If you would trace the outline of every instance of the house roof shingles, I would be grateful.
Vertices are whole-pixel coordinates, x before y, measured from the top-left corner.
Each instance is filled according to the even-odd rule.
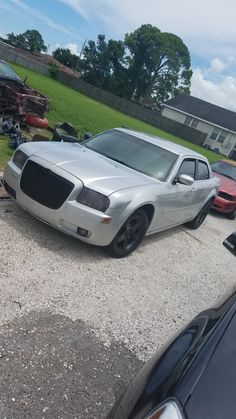
[[[230,131],[236,132],[236,112],[234,112],[216,105],[210,103],[192,96],[186,95],[180,95],[175,97],[164,103],[164,107],[166,105],[191,115],[195,117],[206,121],[212,124],[217,125]]]

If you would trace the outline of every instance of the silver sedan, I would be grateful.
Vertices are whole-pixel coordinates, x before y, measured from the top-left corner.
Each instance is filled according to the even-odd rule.
[[[46,223],[64,232],[85,242],[104,247],[115,257],[125,257],[137,248],[145,236],[185,223],[192,228],[198,228],[204,220],[217,194],[220,181],[213,176],[207,158],[188,149],[163,139],[146,134],[120,128],[107,131],[80,143],[35,142],[22,144],[16,151],[11,161],[7,163],[4,175],[5,188],[25,210]]]

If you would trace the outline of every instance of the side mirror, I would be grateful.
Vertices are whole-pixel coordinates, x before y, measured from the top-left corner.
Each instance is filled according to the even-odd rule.
[[[223,244],[235,257],[236,255],[236,232],[233,233],[224,240]]]
[[[183,184],[187,186],[191,186],[194,182],[194,180],[191,176],[183,174],[182,174],[178,177],[177,182],[178,183],[179,183]]]

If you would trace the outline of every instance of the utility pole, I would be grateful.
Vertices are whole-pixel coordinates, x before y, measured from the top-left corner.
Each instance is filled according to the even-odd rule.
[[[79,57],[80,59],[82,55],[87,41],[87,38],[86,38],[82,46]]]

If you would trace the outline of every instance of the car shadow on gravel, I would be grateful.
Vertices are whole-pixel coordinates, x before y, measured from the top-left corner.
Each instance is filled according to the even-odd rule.
[[[84,243],[77,239],[67,235],[40,221],[35,218],[22,209],[22,208],[15,203],[1,207],[1,213],[3,214],[5,222],[9,223],[10,227],[30,241],[34,241],[40,246],[65,257],[74,257],[77,261],[79,257],[80,263],[93,262],[95,263],[99,260],[110,258],[103,248],[94,246]],[[164,238],[173,236],[180,233],[182,227],[177,227],[146,237],[140,246],[135,252],[143,253],[143,251],[154,243],[161,242]],[[131,254],[128,258],[132,257]]]
[[[213,209],[211,209],[210,214],[212,216],[216,219],[223,220],[221,219],[230,221],[233,221],[229,219],[226,215],[219,212]]]
[[[78,320],[74,322],[65,316],[44,311],[39,312],[31,312],[11,322],[3,324],[0,328],[1,337],[0,348],[0,390],[1,394],[0,409],[0,417],[13,418],[69,418],[105,418],[116,400],[143,364],[139,359],[122,344],[114,343],[109,347],[104,345],[87,326],[84,322]]]

